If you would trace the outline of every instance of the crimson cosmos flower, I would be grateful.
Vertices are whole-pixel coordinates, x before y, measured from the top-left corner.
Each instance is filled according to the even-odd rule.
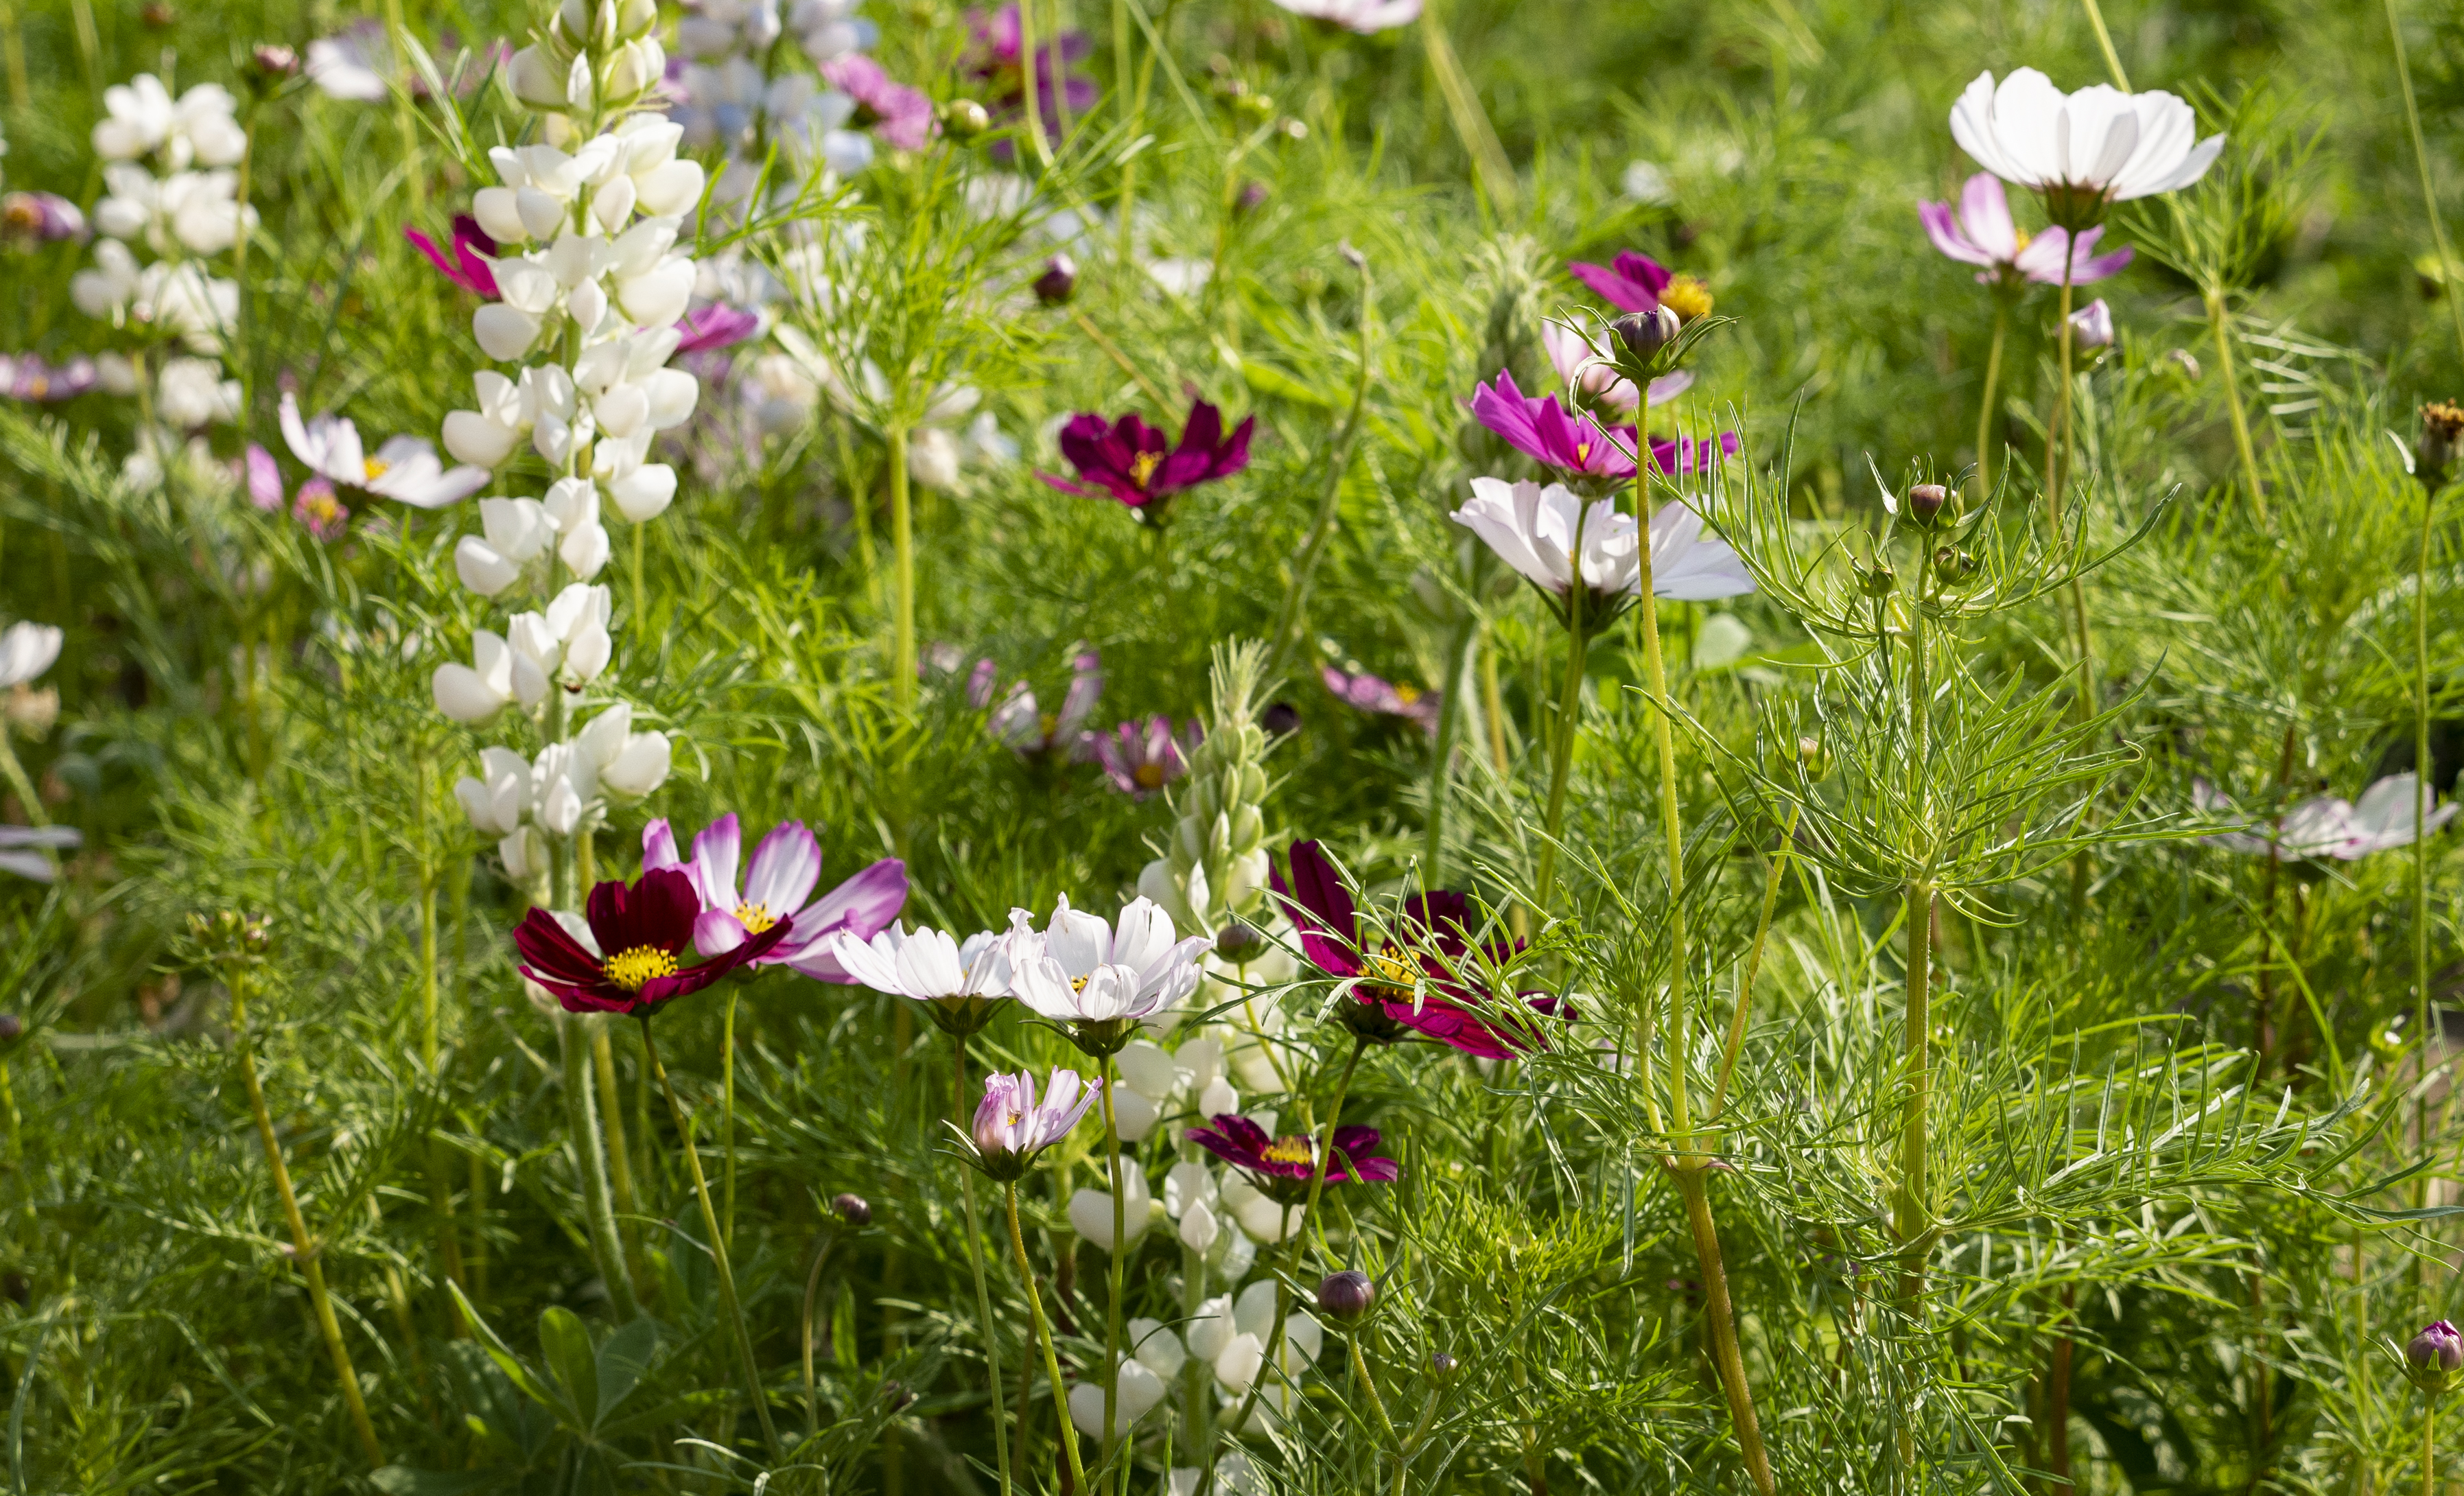
[[[1467,894],[1442,891],[1413,896],[1404,903],[1400,934],[1410,942],[1408,951],[1388,940],[1370,953],[1363,944],[1359,913],[1339,875],[1314,841],[1302,841],[1290,847],[1291,883],[1270,866],[1271,889],[1297,927],[1303,956],[1323,974],[1353,983],[1350,1002],[1338,1011],[1344,1024],[1373,1042],[1392,1044],[1415,1033],[1481,1058],[1501,1059],[1532,1047],[1532,1036],[1500,1028],[1473,1010],[1476,1000],[1458,973],[1473,949],[1467,934],[1474,924]],[[1484,946],[1480,953],[1492,964],[1503,965],[1518,952],[1518,944],[1507,940]],[[1526,997],[1534,1012],[1555,1016],[1561,1005],[1553,996]]]
[[[1311,1135],[1270,1136],[1258,1123],[1238,1114],[1215,1115],[1212,1128],[1189,1128],[1184,1136],[1248,1175],[1263,1194],[1286,1205],[1304,1202],[1309,1191],[1317,1141]],[[1336,1127],[1331,1138],[1336,1156],[1328,1162],[1324,1181],[1330,1185],[1354,1181],[1374,1183],[1393,1182],[1399,1175],[1399,1167],[1393,1158],[1368,1156],[1380,1141],[1378,1130],[1361,1125]]]
[[[1023,119],[1026,59],[1019,5],[1011,2],[989,16],[972,10],[967,18],[976,47],[965,70],[983,83],[991,94],[995,114],[1006,122]],[[1048,135],[1062,135],[1066,120],[1084,120],[1100,95],[1095,83],[1076,75],[1076,68],[1092,51],[1092,42],[1084,33],[1066,29],[1055,37],[1039,38],[1035,55],[1037,107]],[[993,155],[1005,162],[1014,155],[1014,143],[1004,140],[994,143]]]
[[[764,955],[788,935],[793,920],[782,919],[735,948],[693,967],[680,967],[676,957],[691,945],[702,903],[691,877],[673,869],[656,869],[629,887],[618,880],[600,883],[588,894],[585,927],[574,929],[546,910],[533,908],[514,933],[523,975],[556,996],[566,1011],[642,1015],[677,997],[700,990],[742,964]]]
[[[1710,311],[1711,298],[1707,288],[1697,276],[1675,275],[1647,256],[1629,251],[1619,252],[1609,268],[1587,262],[1569,262],[1568,272],[1621,312],[1649,313],[1665,303],[1684,321],[1689,321]]]
[[[495,300],[500,294],[489,260],[498,253],[498,246],[471,214],[457,214],[452,221],[451,255],[425,232],[406,226],[404,235],[451,281],[485,299]]]
[[[1254,417],[1247,417],[1225,438],[1219,408],[1202,400],[1195,403],[1178,445],[1167,449],[1165,434],[1132,412],[1108,425],[1102,414],[1082,412],[1072,416],[1057,439],[1062,452],[1076,468],[1082,482],[1075,483],[1045,473],[1038,474],[1048,486],[1084,497],[1115,497],[1149,522],[1157,522],[1173,495],[1197,485],[1235,474],[1246,468]]]
[[[1494,385],[1476,385],[1470,407],[1475,418],[1521,452],[1549,467],[1580,475],[1620,480],[1633,478],[1636,428],[1626,425],[1604,428],[1590,414],[1567,411],[1552,393],[1536,399],[1524,395],[1507,370],[1501,369]],[[1656,470],[1666,474],[1705,471],[1716,462],[1709,438],[1661,438],[1650,443]],[[1736,432],[1722,432],[1717,437],[1719,453],[1733,456],[1740,450]]]

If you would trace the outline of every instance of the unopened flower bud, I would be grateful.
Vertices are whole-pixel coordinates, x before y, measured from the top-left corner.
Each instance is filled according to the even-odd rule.
[[[2451,1322],[2441,1319],[2424,1328],[2404,1349],[2406,1373],[2417,1387],[2435,1397],[2449,1390],[2459,1369],[2464,1369],[2464,1337]]]
[[[1647,312],[1630,313],[1618,318],[1611,323],[1611,332],[1627,350],[1643,360],[1651,359],[1679,336],[1683,324],[1677,312],[1663,303]]]
[[[176,23],[176,15],[171,6],[159,0],[151,0],[141,9],[141,18],[147,27],[159,30],[168,29]]]
[[[293,48],[282,44],[263,43],[254,47],[251,58],[253,70],[262,77],[270,79],[287,77],[297,73],[300,65],[297,55]]]
[[[1264,731],[1273,737],[1282,737],[1297,731],[1302,723],[1296,707],[1287,702],[1278,701],[1268,705],[1261,715],[1260,724]]]
[[[1345,1269],[1327,1276],[1317,1289],[1317,1303],[1320,1309],[1330,1317],[1342,1322],[1353,1322],[1366,1315],[1374,1305],[1375,1297],[1375,1283],[1365,1274],[1356,1270]]]
[[[944,128],[955,139],[966,141],[983,133],[991,128],[991,119],[985,106],[977,100],[963,98],[950,100],[941,109],[941,121]]]
[[[1829,754],[1826,746],[1817,738],[1807,737],[1799,738],[1796,747],[1798,759],[1809,778],[1818,780],[1826,774],[1829,766]]]
[[[1252,179],[1243,186],[1235,201],[1236,211],[1244,214],[1252,213],[1265,205],[1270,195],[1270,190],[1264,182]]]
[[[2203,379],[2203,369],[2197,358],[2186,349],[2175,348],[2167,355],[2167,363],[2187,383],[2195,384]]]
[[[1907,514],[1913,523],[1930,527],[1948,500],[1950,493],[1946,486],[1936,483],[1925,483],[1914,486],[1907,495]]]
[[[1047,260],[1043,271],[1031,284],[1039,300],[1046,305],[1060,305],[1071,299],[1077,281],[1078,270],[1073,258],[1066,253],[1056,253]]]
[[[2415,475],[2425,484],[2434,489],[2443,485],[2457,449],[2459,438],[2464,438],[2464,404],[2453,402],[2434,402],[2423,407],[2421,412],[2422,427],[2414,448]]]
[[[832,1212],[848,1225],[861,1228],[871,1221],[871,1208],[865,1199],[852,1193],[841,1193],[831,1200]]]
[[[2106,302],[2100,297],[2070,316],[2069,322],[2076,345],[2082,349],[2101,349],[2108,346],[2114,341],[2115,332],[2111,312]]]
[[[1441,1351],[1433,1353],[1429,1359],[1428,1370],[1432,1379],[1441,1383],[1451,1380],[1459,1369],[1458,1359]]]
[[[1978,572],[1978,563],[1973,554],[1966,550],[1947,545],[1936,548],[1931,559],[1936,575],[1947,584],[1957,584],[1965,582]]]
[[[13,1042],[22,1036],[24,1029],[23,1020],[16,1014],[0,1014],[0,1043]]]
[[[1888,562],[1880,561],[1860,574],[1861,590],[1867,595],[1878,598],[1889,596],[1896,588],[1896,571]]]

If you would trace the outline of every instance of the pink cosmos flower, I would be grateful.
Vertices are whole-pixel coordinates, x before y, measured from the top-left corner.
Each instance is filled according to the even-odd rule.
[[[1524,395],[1508,371],[1501,369],[1493,386],[1478,385],[1470,406],[1475,418],[1520,451],[1548,466],[1587,475],[1630,479],[1635,473],[1633,426],[1604,429],[1589,414],[1569,415],[1552,394],[1534,400]]]
[[[498,253],[498,247],[471,215],[458,213],[452,220],[450,253],[420,230],[405,227],[404,235],[451,281],[484,299],[495,299],[500,296],[490,260]]]
[[[782,964],[821,981],[853,982],[832,950],[832,936],[844,933],[867,941],[891,924],[906,900],[909,886],[903,862],[892,857],[875,862],[818,900],[809,898],[822,871],[822,857],[815,835],[800,822],[780,823],[757,847],[739,891],[740,834],[737,816],[730,812],[694,837],[692,861],[681,860],[668,820],[652,821],[644,831],[644,869],[679,870],[690,878],[700,907],[692,931],[695,949],[711,957],[731,952],[780,924],[791,924],[789,935],[752,958],[754,965]]]
[[[1202,736],[1199,722],[1193,718],[1177,737],[1170,716],[1158,715],[1142,722],[1134,720],[1118,723],[1111,733],[1095,737],[1092,752],[1115,788],[1141,802],[1187,773],[1186,752],[1195,750]]]
[[[0,356],[0,393],[13,400],[37,403],[53,403],[70,399],[95,388],[99,384],[99,371],[93,360],[80,356],[55,366],[37,355],[29,353],[13,357]]]
[[[849,122],[852,128],[872,127],[882,142],[895,150],[922,149],[935,129],[931,98],[916,89],[893,81],[873,58],[859,53],[849,53],[822,63],[819,71],[825,82],[855,99],[858,109]]]
[[[293,499],[292,515],[317,540],[328,542],[338,539],[347,529],[351,514],[340,500],[334,484],[323,477],[315,477],[302,484]]]
[[[2406,771],[2372,782],[2357,803],[2331,796],[2317,796],[2295,804],[2282,814],[2280,825],[2248,815],[2205,779],[2193,780],[2193,807],[2234,827],[2201,838],[2203,842],[2246,854],[2272,856],[2282,862],[2331,858],[2352,862],[2376,852],[2411,845],[2417,810],[2425,834],[2437,832],[2458,814],[2458,803],[2436,804],[2435,791],[2422,785],[2415,775]]]
[[[1329,692],[1351,706],[1371,714],[1404,717],[1415,721],[1433,737],[1439,731],[1442,693],[1434,690],[1424,691],[1411,685],[1393,683],[1366,671],[1347,672],[1331,665],[1321,666],[1321,677]]]
[[[1099,1096],[1101,1089],[1089,1085],[1073,1070],[1056,1067],[1050,1074],[1040,1104],[1031,1072],[1023,1069],[1014,1074],[995,1072],[986,1077],[984,1095],[973,1119],[969,1138],[977,1155],[971,1161],[997,1179],[1015,1179],[1023,1175],[1041,1152],[1063,1139],[1077,1126]]]
[[[2032,235],[2015,226],[2002,183],[1991,172],[1979,172],[1966,182],[1957,214],[1947,203],[1920,202],[1920,219],[1936,249],[1954,260],[1984,267],[1975,277],[1978,283],[2013,289],[2026,282],[2060,285],[2067,256],[2071,283],[2085,284],[2113,275],[2131,263],[2134,252],[2126,246],[2101,256],[2092,253],[2102,232],[2101,225],[2079,232],[2075,245],[2065,230],[2054,226]]]
[[[1039,473],[1047,486],[1084,497],[1113,497],[1147,518],[1165,513],[1173,496],[1189,488],[1236,474],[1246,468],[1255,417],[1247,417],[1227,436],[1223,434],[1221,414],[1214,405],[1199,399],[1194,405],[1178,444],[1169,444],[1164,434],[1133,411],[1109,424],[1100,413],[1075,413],[1059,434],[1058,446],[1080,473],[1077,483]]]
[[[977,53],[966,70],[988,87],[997,117],[1013,122],[1023,117],[1025,98],[1024,55],[1018,6],[1011,2],[988,17],[979,11],[971,11],[968,18]],[[1064,31],[1056,37],[1040,37],[1035,61],[1038,109],[1048,133],[1061,134],[1066,118],[1083,119],[1099,97],[1095,83],[1075,74],[1074,67],[1091,53],[1092,43],[1083,32]],[[1012,149],[1008,142],[996,143],[994,155],[1006,160]]]
[[[681,336],[676,351],[678,355],[708,352],[727,347],[751,338],[760,329],[760,319],[758,313],[720,303],[710,303],[691,310],[674,325]]]

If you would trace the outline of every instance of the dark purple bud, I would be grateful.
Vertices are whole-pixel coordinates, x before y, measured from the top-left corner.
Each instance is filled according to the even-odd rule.
[[[1223,959],[1237,965],[1245,961],[1265,944],[1265,937],[1246,923],[1236,921],[1221,931],[1215,942],[1214,953]]]
[[[2417,1374],[2434,1374],[2442,1376],[2464,1368],[2464,1337],[2452,1323],[2442,1319],[2424,1328],[2406,1347],[2407,1363]]]
[[[1260,724],[1269,736],[1282,737],[1298,731],[1302,721],[1297,708],[1288,702],[1278,701],[1268,705],[1261,715]]]
[[[1908,493],[1907,507],[1909,517],[1915,524],[1930,526],[1950,497],[1946,486],[1935,483],[1915,485]]]
[[[1649,360],[1679,336],[1682,326],[1678,314],[1666,305],[1661,305],[1648,312],[1629,313],[1611,322],[1611,332],[1625,348],[1639,358]]]
[[[1235,204],[1236,209],[1242,213],[1253,213],[1268,200],[1271,191],[1264,182],[1253,179],[1244,184],[1238,194]]]
[[[172,8],[160,0],[152,0],[141,9],[141,18],[145,25],[156,30],[167,29],[175,23],[176,17]]]
[[[300,66],[298,55],[292,47],[275,43],[260,43],[252,52],[252,65],[256,73],[267,78],[288,77],[297,73]]]
[[[1356,1270],[1345,1269],[1327,1276],[1317,1290],[1318,1309],[1331,1317],[1347,1323],[1355,1321],[1366,1315],[1374,1306],[1375,1295],[1375,1283],[1365,1274]]]
[[[902,1411],[914,1402],[916,1396],[897,1380],[891,1379],[883,1382],[880,1394],[885,1403],[894,1412]]]
[[[1073,258],[1066,253],[1056,253],[1047,260],[1043,271],[1032,283],[1033,289],[1040,301],[1046,305],[1059,305],[1067,302],[1073,297],[1079,272]]]
[[[1450,1380],[1459,1369],[1459,1364],[1455,1357],[1441,1351],[1432,1353],[1428,1366],[1430,1377],[1441,1383]]]
[[[841,1220],[849,1225],[860,1228],[870,1223],[872,1212],[867,1199],[852,1193],[841,1193],[831,1200],[831,1209]]]
[[[991,127],[990,116],[984,105],[971,99],[953,99],[942,107],[941,118],[943,126],[955,139],[967,140],[981,134]]]
[[[21,1018],[14,1014],[0,1014],[0,1043],[13,1042],[24,1034],[24,1024]]]

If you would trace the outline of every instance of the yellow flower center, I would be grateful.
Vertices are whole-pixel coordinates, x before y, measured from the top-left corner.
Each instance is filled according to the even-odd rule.
[[[777,921],[763,903],[745,903],[738,906],[734,912],[735,915],[749,933],[760,934],[774,927]]]
[[[1681,322],[1689,322],[1706,314],[1712,309],[1713,299],[1706,283],[1698,276],[1680,275],[1673,276],[1660,296],[1661,303],[1676,313]]]
[[[1419,973],[1416,966],[1406,961],[1392,944],[1387,944],[1378,952],[1368,957],[1366,962],[1373,984],[1408,993],[1415,987]]]
[[[2032,237],[2031,233],[2023,229],[2014,229],[2014,259],[2018,253],[2024,252],[2030,244]]]
[[[1039,717],[1041,737],[1049,742],[1057,729],[1059,719],[1055,714],[1045,713]]]
[[[1163,458],[1160,452],[1141,452],[1133,460],[1132,474],[1134,485],[1142,490],[1146,488],[1155,471]]]
[[[329,525],[341,517],[343,512],[338,498],[326,491],[303,495],[298,501],[309,520],[320,528]]]
[[[1089,979],[1089,976],[1080,976],[1069,979],[1073,992],[1083,993]]]
[[[385,460],[375,457],[368,457],[363,460],[364,477],[371,482],[380,478],[389,470],[390,464]]]
[[[1575,454],[1578,464],[1587,462],[1589,449],[1591,444],[1587,441],[1578,441],[1575,447]]]
[[[657,947],[642,946],[630,948],[605,959],[603,967],[607,979],[627,991],[638,992],[652,979],[674,976],[679,968],[671,953]]]
[[[43,399],[47,395],[50,382],[47,376],[35,375],[28,386],[30,397],[38,401]]]
[[[1405,706],[1411,705],[1420,698],[1421,693],[1419,689],[1410,684],[1398,684],[1394,688],[1398,701]]]
[[[1133,772],[1133,781],[1141,789],[1154,790],[1161,787],[1164,781],[1165,772],[1162,765],[1151,762],[1140,764]]]
[[[1314,1158],[1313,1141],[1306,1136],[1293,1135],[1276,1138],[1262,1151],[1262,1158],[1270,1163],[1307,1167]]]

